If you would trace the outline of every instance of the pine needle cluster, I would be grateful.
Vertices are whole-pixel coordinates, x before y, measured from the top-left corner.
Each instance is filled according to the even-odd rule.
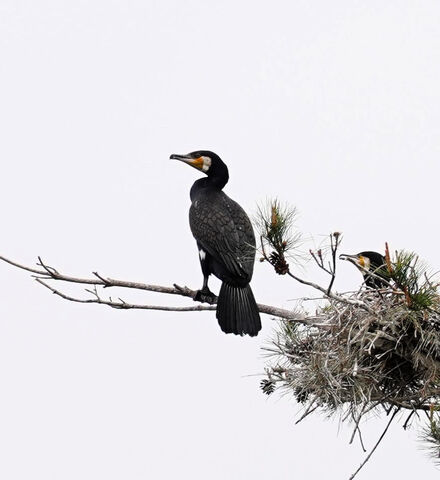
[[[408,307],[415,310],[419,309],[424,310],[432,308],[437,308],[439,303],[439,298],[437,290],[438,284],[432,280],[428,275],[426,266],[421,262],[416,254],[412,252],[401,251],[395,253],[395,260],[389,264],[388,270],[390,278],[394,281],[396,287],[404,293],[407,301]]]
[[[259,208],[255,221],[258,230],[260,234],[261,249],[263,254],[262,261],[266,260],[274,266],[275,270],[278,274],[283,275],[289,271],[289,265],[287,259],[290,253],[301,241],[301,237],[300,233],[294,231],[294,224],[297,214],[296,209],[283,205],[278,199],[274,199],[267,202],[265,206]]]
[[[438,411],[440,407],[432,405],[430,411],[428,424],[423,430],[420,437],[423,442],[423,446],[430,456],[440,465],[440,419]]]

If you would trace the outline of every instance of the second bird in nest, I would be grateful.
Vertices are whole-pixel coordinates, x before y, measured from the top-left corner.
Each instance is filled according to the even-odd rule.
[[[389,277],[386,265],[386,260],[384,256],[377,252],[371,251],[364,251],[354,255],[342,254],[338,257],[342,260],[346,260],[354,264],[361,272],[364,278],[364,282],[367,287],[377,289],[386,287],[389,281]]]

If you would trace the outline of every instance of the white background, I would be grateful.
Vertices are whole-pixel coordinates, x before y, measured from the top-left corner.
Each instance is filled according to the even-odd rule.
[[[440,267],[438,248],[439,108],[440,63],[439,4],[434,1],[278,1],[41,1],[0,0],[0,64],[1,254],[32,266],[38,255],[64,273],[86,277],[96,270],[105,276],[168,285],[176,283],[198,289],[202,281],[196,247],[188,227],[189,188],[199,174],[181,163],[169,161],[169,155],[204,148],[216,151],[228,164],[231,179],[225,191],[253,215],[258,203],[273,195],[299,208],[298,227],[318,245],[334,229],[344,232],[343,253],[383,249],[385,240],[394,248],[416,250],[435,270]],[[111,310],[104,306],[72,304],[60,299],[34,282],[25,272],[0,264],[0,477],[6,479],[338,479],[348,478],[363,458],[359,445],[348,445],[351,429],[319,416],[294,425],[300,411],[288,396],[264,397],[258,387],[266,360],[261,349],[269,340],[275,322],[264,315],[264,328],[256,340],[223,335],[212,313],[172,313]],[[438,471],[420,450],[416,433],[394,427],[359,478],[438,478]],[[289,308],[295,305],[290,299],[314,293],[274,274],[266,264],[257,263],[252,284],[257,301]],[[337,290],[356,289],[362,277],[351,265],[340,263]],[[192,304],[184,299],[124,292],[124,299],[148,303]],[[363,426],[366,445],[372,447],[387,420],[383,418]],[[325,280],[311,265],[299,273],[310,278]]]

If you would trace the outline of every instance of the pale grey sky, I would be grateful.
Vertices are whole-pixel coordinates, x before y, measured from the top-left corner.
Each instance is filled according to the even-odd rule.
[[[0,156],[3,165],[1,254],[31,265],[39,255],[63,272],[85,277],[95,270],[106,276],[169,285],[175,282],[198,288],[202,280],[195,244],[188,227],[189,190],[198,173],[167,157],[203,147],[217,152],[229,166],[231,181],[225,190],[252,215],[258,202],[275,195],[300,209],[299,227],[318,242],[332,230],[344,232],[343,251],[382,250],[385,240],[394,248],[414,249],[435,269],[439,269],[438,226],[440,35],[438,25],[440,6],[437,1],[281,1],[272,3],[257,1],[41,1],[0,0]],[[268,479],[347,479],[363,458],[359,445],[347,445],[352,431],[318,416],[294,426],[299,409],[288,397],[265,397],[257,388],[265,363],[261,349],[270,337],[274,322],[265,316],[263,330],[256,339],[225,336],[219,329],[213,313],[126,312],[64,302],[39,286],[23,272],[1,264],[2,299],[0,307],[0,477],[6,479]],[[395,426],[359,478],[438,478],[438,471],[419,449],[415,434]],[[313,293],[273,273],[266,264],[257,263],[252,287],[259,302],[289,307],[288,299]],[[353,289],[361,277],[350,265],[340,264],[337,289]],[[364,427],[365,442],[371,448],[380,432],[384,419]],[[189,304],[179,299],[124,293],[124,299]],[[302,274],[318,278],[312,267]]]

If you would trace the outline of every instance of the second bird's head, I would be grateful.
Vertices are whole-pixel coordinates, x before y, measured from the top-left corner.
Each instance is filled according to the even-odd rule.
[[[342,260],[347,260],[359,267],[366,270],[374,270],[380,267],[385,264],[385,257],[377,252],[371,251],[365,251],[354,255],[340,254],[339,258]]]
[[[205,150],[199,150],[185,154],[171,154],[170,159],[179,160],[191,166],[204,173],[209,177],[220,177],[227,181],[229,176],[227,167],[218,155],[211,151]]]

